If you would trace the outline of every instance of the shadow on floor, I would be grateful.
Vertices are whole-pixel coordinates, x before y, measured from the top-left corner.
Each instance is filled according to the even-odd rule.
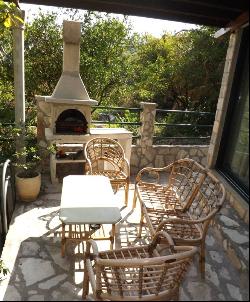
[[[82,293],[83,267],[83,253],[85,248],[84,244],[67,244],[66,254],[64,258],[61,257],[61,227],[59,218],[60,196],[60,187],[55,188],[49,184],[39,197],[37,201],[29,204],[19,203],[16,207],[3,252],[2,257],[12,273],[0,284],[0,300],[7,301],[80,301]],[[201,280],[198,271],[198,257],[196,257],[186,276],[185,281],[181,287],[180,300],[185,301],[248,301],[249,293],[248,274],[240,272],[234,268],[217,237],[213,227],[210,227],[206,242],[206,281]],[[139,206],[132,212],[133,185],[131,185],[128,208],[124,207],[123,201],[124,193],[121,189],[116,195],[117,201],[121,210],[122,216],[121,222],[117,225],[115,247],[123,247],[134,244],[144,244],[151,241],[145,225],[141,239],[137,239],[137,234],[140,218],[140,211]],[[110,241],[98,241],[99,250],[109,249]]]

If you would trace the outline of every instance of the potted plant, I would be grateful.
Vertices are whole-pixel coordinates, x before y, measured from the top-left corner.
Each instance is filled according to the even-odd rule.
[[[37,147],[24,147],[21,152],[16,152],[14,156],[16,160],[15,167],[16,165],[17,171],[15,177],[16,184],[16,188],[18,196],[21,201],[25,201],[27,202],[36,200],[37,197],[40,191],[41,185],[41,174],[38,169],[41,158],[38,153]]]
[[[49,146],[46,150],[40,148],[37,146],[28,146],[23,148],[21,152],[16,152],[14,155],[15,160],[15,164],[17,171],[15,177],[16,184],[16,188],[18,196],[21,201],[28,202],[36,200],[39,194],[41,186],[41,164],[46,157],[48,156],[49,152],[52,152],[52,150]]]

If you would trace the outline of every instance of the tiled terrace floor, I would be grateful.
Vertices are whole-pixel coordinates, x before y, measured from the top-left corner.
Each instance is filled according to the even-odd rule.
[[[14,215],[2,255],[2,259],[10,270],[10,274],[0,285],[0,301],[81,301],[83,272],[82,246],[76,246],[68,245],[66,256],[62,258],[60,252],[60,223],[58,216],[61,192],[61,186],[52,186],[46,178],[45,183],[37,201],[30,203],[18,203]],[[248,300],[249,296],[248,274],[238,272],[231,263],[220,242],[216,236],[216,232],[210,227],[206,243],[207,247],[206,260],[206,281],[201,280],[197,268],[197,256],[187,275],[181,289],[180,300],[185,301],[227,301]],[[118,192],[116,197],[121,209],[123,219],[117,229],[116,246],[126,246],[129,242],[133,244],[147,241],[147,234],[145,228],[143,237],[140,241],[136,237],[140,213],[139,206],[135,211],[131,211],[133,192],[133,187],[131,183],[130,200],[127,208],[123,208],[123,192]],[[98,241],[99,249],[109,249],[109,241]],[[248,235],[248,230],[243,230],[244,234]]]

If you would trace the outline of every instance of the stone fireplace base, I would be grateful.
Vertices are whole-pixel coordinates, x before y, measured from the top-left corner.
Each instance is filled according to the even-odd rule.
[[[91,139],[97,137],[108,137],[112,139],[116,139],[120,143],[124,150],[127,159],[130,164],[131,151],[132,141],[132,132],[129,131],[123,128],[90,128],[90,133],[85,135],[65,135],[53,134],[50,128],[45,128],[45,137],[48,144],[49,145],[53,144],[57,147],[72,148],[73,144],[76,149],[84,149],[85,144]],[[59,182],[57,175],[57,168],[58,164],[64,164],[81,163],[84,165],[86,161],[84,157],[76,158],[62,158],[58,159],[55,154],[50,154],[50,168],[51,182],[54,184]]]

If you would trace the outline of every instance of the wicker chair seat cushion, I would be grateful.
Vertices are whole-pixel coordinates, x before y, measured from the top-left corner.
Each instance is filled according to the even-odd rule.
[[[105,170],[103,171],[99,171],[95,172],[95,171],[90,174],[95,175],[102,175],[108,177],[109,177],[110,181],[118,181],[125,182],[128,178],[129,177],[122,172],[122,171],[109,170]]]
[[[146,219],[148,217],[154,229],[154,233],[156,231],[159,224],[164,220],[170,218],[179,218],[183,219],[192,220],[188,212],[183,211],[184,202],[182,205],[180,202],[177,193],[171,189],[161,185],[140,183],[138,186],[139,193],[143,201],[143,207],[145,214]],[[182,240],[194,240],[199,242],[201,240],[202,236],[201,226],[194,224],[177,224],[169,223],[164,226],[164,230],[170,234],[176,243]]]
[[[99,258],[104,259],[124,259],[128,260],[133,259],[139,259],[150,258],[151,256],[150,257],[148,246],[139,246],[137,247],[133,246],[133,248],[127,249],[129,248],[125,248],[117,250],[103,251],[105,252],[100,251],[99,254]],[[160,256],[158,252],[156,256]],[[169,252],[169,254],[172,254],[172,252]]]
[[[148,210],[153,210],[162,211],[165,213],[169,213],[167,214],[173,213],[173,214],[177,212],[182,211],[183,207],[178,198],[178,195],[172,190],[164,186],[156,184],[152,184],[138,183],[137,187],[145,208]]]

